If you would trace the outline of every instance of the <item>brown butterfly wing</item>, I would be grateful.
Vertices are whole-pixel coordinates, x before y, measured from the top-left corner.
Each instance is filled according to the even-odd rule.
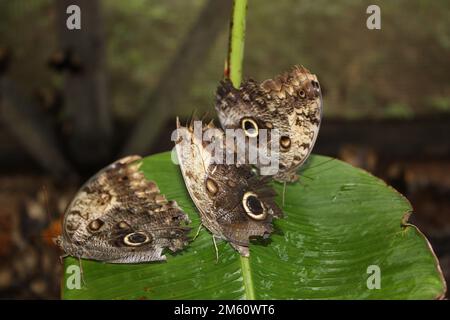
[[[281,211],[274,202],[274,192],[265,180],[253,174],[250,166],[246,165],[240,166],[224,164],[218,164],[211,162],[210,146],[191,130],[178,125],[178,129],[182,130],[183,139],[177,139],[176,148],[182,174],[188,191],[199,212],[203,225],[217,237],[228,241],[243,255],[248,255],[249,238],[256,236],[268,236],[272,231],[271,220],[275,217],[281,216]],[[264,208],[263,212],[255,218],[247,213],[243,199],[246,194],[253,194],[252,202],[257,210]],[[204,126],[203,130],[209,129]]]
[[[279,130],[280,144],[280,157],[279,172],[273,177],[277,180],[291,182],[297,179],[296,171],[307,159],[314,145],[319,131],[322,114],[322,102],[321,89],[317,77],[309,72],[306,68],[295,66],[289,71],[273,79],[269,79],[259,84],[252,80],[245,81],[239,89],[235,89],[228,80],[222,81],[217,90],[216,99],[216,109],[223,128],[236,128],[241,126],[244,118],[252,118],[260,128],[275,129]]]
[[[144,175],[139,169],[140,164],[138,156],[132,156],[120,160],[105,168],[87,182],[81,189],[66,211],[63,228],[64,233],[60,241],[61,248],[69,254],[77,257],[115,263],[133,263],[164,260],[163,250],[167,248],[173,251],[181,250],[187,243],[189,229],[184,225],[190,221],[174,201],[167,201],[154,182],[147,180]]]

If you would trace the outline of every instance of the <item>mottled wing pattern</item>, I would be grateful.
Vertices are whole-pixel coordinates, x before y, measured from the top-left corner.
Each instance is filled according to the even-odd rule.
[[[236,248],[242,247],[245,251],[249,244],[249,238],[256,237],[262,237],[266,238],[273,232],[272,221],[274,217],[281,217],[282,213],[276,204],[274,200],[276,193],[268,184],[268,179],[262,179],[256,175],[249,166],[239,166],[221,165],[211,166],[208,171],[206,190],[213,200],[213,206],[215,215],[215,219],[220,226],[223,237],[232,244]],[[265,213],[253,215],[248,211],[252,209],[244,200],[244,195],[253,195],[259,202],[255,206],[261,205]],[[217,193],[213,193],[217,188]]]
[[[296,171],[307,159],[314,145],[319,131],[322,115],[322,98],[320,86],[316,76],[312,74],[304,67],[294,66],[291,70],[273,79],[265,80],[260,84],[252,80],[244,81],[239,89],[234,88],[229,80],[223,80],[218,87],[216,97],[216,109],[223,128],[241,128],[245,131],[247,125],[261,129],[278,129],[280,138],[280,158],[279,171],[273,178],[279,181],[290,182],[297,180]]]
[[[63,226],[63,234],[59,241],[60,246],[67,254],[77,257],[115,263],[133,263],[164,260],[163,249],[167,248],[174,252],[180,250],[187,244],[189,228],[184,225],[189,222],[187,215],[182,212],[175,201],[168,201],[160,192],[156,184],[146,179],[143,173],[139,169],[141,163],[138,156],[130,156],[115,162],[98,173],[83,186],[66,210]]]
[[[199,211],[202,223],[215,237],[225,239],[243,255],[248,256],[249,237],[268,237],[272,231],[271,221],[275,217],[279,217],[283,214],[274,201],[275,191],[268,186],[268,181],[257,176],[253,173],[250,166],[246,165],[241,166],[222,164],[216,164],[212,162],[212,153],[208,143],[195,135],[192,127],[187,128],[181,127],[178,122],[177,126],[180,137],[175,144],[181,170],[186,186],[193,201]],[[223,139],[223,133],[220,129],[214,128],[222,134],[216,139]],[[203,131],[212,128],[211,124],[203,127]]]

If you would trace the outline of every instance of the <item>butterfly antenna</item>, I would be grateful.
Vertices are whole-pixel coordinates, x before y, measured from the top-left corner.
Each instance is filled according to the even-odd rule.
[[[196,109],[192,110],[192,111],[187,123],[186,122],[186,127],[189,129],[193,124],[196,113]]]
[[[193,113],[196,111],[192,110],[189,116],[186,121],[185,126],[187,129],[189,125],[193,115]]]

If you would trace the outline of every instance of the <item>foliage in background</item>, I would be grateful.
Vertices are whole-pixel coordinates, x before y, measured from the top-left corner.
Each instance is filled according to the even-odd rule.
[[[271,77],[296,63],[302,64],[318,75],[323,87],[328,116],[360,117],[364,116],[377,117],[448,112],[450,89],[450,18],[450,2],[443,0],[356,1],[302,0],[259,1],[251,0],[249,4],[246,61],[244,76],[251,76],[259,80]],[[186,1],[131,1],[109,0],[103,2],[107,33],[109,77],[113,105],[117,119],[130,121],[137,113],[147,95],[158,80],[159,74],[170,60],[178,45],[204,3],[204,0]],[[16,1],[0,1],[0,45],[11,45],[15,52],[15,62],[11,70],[12,75],[30,91],[46,83],[58,84],[58,78],[46,69],[46,59],[56,47],[56,36],[54,32],[51,0]],[[208,59],[199,67],[202,71],[193,83],[191,91],[176,114],[188,116],[193,108],[201,114],[212,107],[215,87],[222,75],[217,66],[224,64],[228,30],[224,30]],[[370,31],[365,28],[366,8],[371,3],[380,4],[382,12],[382,31]]]

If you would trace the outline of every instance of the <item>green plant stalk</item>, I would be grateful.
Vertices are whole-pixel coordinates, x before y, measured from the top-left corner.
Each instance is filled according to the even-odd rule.
[[[247,6],[247,0],[234,0],[231,21],[230,35],[228,55],[228,67],[229,77],[234,87],[238,88],[240,86],[242,77],[242,65],[244,53],[245,33],[246,18]]]
[[[247,5],[247,0],[234,0],[230,28],[230,33],[228,55],[228,70],[226,71],[234,87],[237,88],[240,86],[242,78],[242,69],[244,52],[246,19]],[[256,299],[255,294],[253,280],[251,274],[250,262],[248,257],[241,256],[240,259],[245,290],[245,295],[246,299],[252,300]]]
[[[254,300],[256,299],[253,280],[251,275],[252,273],[249,259],[250,258],[241,256],[240,259],[243,277],[243,279],[245,290],[245,298],[249,300]]]

